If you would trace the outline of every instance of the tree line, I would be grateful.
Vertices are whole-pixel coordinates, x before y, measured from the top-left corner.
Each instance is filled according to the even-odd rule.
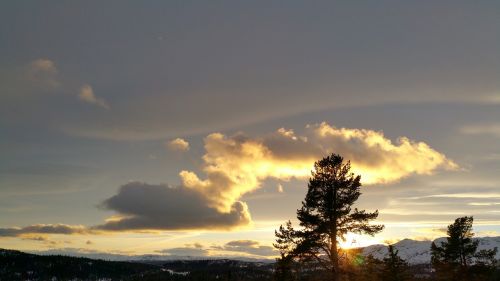
[[[309,180],[307,193],[300,209],[296,210],[300,228],[294,228],[290,220],[275,231],[276,240],[273,246],[281,253],[275,264],[275,280],[281,281],[308,280],[329,280],[333,281],[356,280],[382,280],[399,281],[420,279],[435,280],[500,280],[496,258],[497,248],[478,251],[478,241],[473,239],[472,225],[473,217],[457,218],[454,223],[448,226],[446,241],[439,245],[431,243],[431,268],[419,267],[412,267],[398,255],[398,251],[390,244],[387,255],[382,261],[370,256],[363,256],[360,249],[341,249],[338,244],[349,233],[365,234],[373,236],[384,229],[383,225],[370,223],[378,217],[378,211],[370,212],[352,207],[360,196],[361,176],[352,173],[350,163],[337,154],[331,154],[315,163]]]

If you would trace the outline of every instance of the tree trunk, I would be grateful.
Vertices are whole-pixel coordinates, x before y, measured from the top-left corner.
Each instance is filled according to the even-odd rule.
[[[339,265],[338,252],[336,240],[335,238],[334,241],[331,248],[332,248],[332,271],[332,281],[339,281]]]
[[[337,209],[336,211],[337,205],[337,189],[333,187],[332,189],[333,193],[333,204],[331,207],[332,213],[330,213],[331,232],[330,237],[331,246],[332,268],[332,281],[339,281],[339,263],[337,243]]]

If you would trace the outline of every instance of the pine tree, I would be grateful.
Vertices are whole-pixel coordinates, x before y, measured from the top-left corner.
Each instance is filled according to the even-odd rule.
[[[290,224],[290,229],[280,227],[281,235],[289,233],[294,245],[290,252],[293,256],[306,261],[313,260],[331,275],[332,280],[339,280],[340,273],[339,262],[339,241],[345,239],[346,234],[353,233],[374,235],[383,229],[384,225],[370,225],[370,221],[378,218],[378,211],[371,213],[356,208],[352,209],[352,205],[356,202],[360,195],[361,179],[359,175],[355,176],[350,170],[351,166],[349,161],[345,162],[341,156],[333,154],[316,162],[308,186],[308,191],[300,209],[297,210],[297,217],[300,223],[301,230],[293,230]],[[278,241],[283,237],[277,235]]]
[[[474,235],[472,232],[473,217],[464,216],[456,219],[454,223],[448,226],[447,235],[448,233],[447,241],[442,243],[441,246],[434,245],[433,251],[436,255],[439,254],[441,261],[452,264],[459,265],[464,268],[467,268],[475,254],[478,246],[478,241],[471,240]]]
[[[435,242],[432,242],[431,247],[431,265],[433,269],[435,280],[452,280],[453,273],[453,269],[450,263],[445,262],[444,253],[444,249],[441,247],[437,246]]]
[[[444,242],[439,246],[434,243],[431,246],[431,252],[432,256],[431,261],[437,276],[445,276],[442,278],[451,278],[461,280],[468,280],[472,278],[471,274],[480,275],[494,266],[495,262],[494,258],[497,252],[497,248],[490,250],[485,250],[477,251],[479,240],[473,240],[474,233],[472,231],[473,217],[464,216],[456,219],[454,223],[448,226],[446,242]]]
[[[280,257],[276,259],[274,277],[275,281],[288,281],[295,280],[292,267],[293,261],[294,256],[292,252],[295,246],[294,239],[294,231],[292,225],[290,221],[288,221],[285,226],[280,226],[279,230],[275,231],[276,241],[273,245],[280,253]]]
[[[371,255],[365,256],[362,265],[359,270],[359,275],[357,280],[364,281],[382,281],[383,275],[383,261],[380,260],[376,258]]]
[[[388,254],[383,260],[384,265],[383,270],[383,280],[392,281],[400,281],[409,280],[410,276],[408,263],[404,260],[398,255],[398,250],[394,249],[393,245],[388,245]]]

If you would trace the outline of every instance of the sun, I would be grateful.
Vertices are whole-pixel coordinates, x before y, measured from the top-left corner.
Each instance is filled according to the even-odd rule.
[[[382,244],[382,241],[378,238],[373,237],[369,236],[352,233],[348,233],[345,237],[345,241],[340,240],[339,245],[341,248],[346,249],[364,247],[375,244]]]

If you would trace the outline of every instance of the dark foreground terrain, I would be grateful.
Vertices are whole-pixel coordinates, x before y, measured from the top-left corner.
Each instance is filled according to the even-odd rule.
[[[138,276],[145,273],[158,270],[157,266],[139,263],[123,262],[115,262],[63,256],[46,256],[30,254],[11,250],[0,250],[0,281],[21,280],[104,280],[121,280],[125,277],[131,277]]]
[[[199,280],[239,280],[243,281],[258,280],[272,280],[272,275],[273,264],[230,260],[210,260],[150,262],[146,263],[138,262],[127,262],[109,261],[56,255],[48,256],[29,254],[18,251],[0,249],[0,281],[31,280],[103,280],[110,281],[121,280],[125,281],[132,280],[163,280],[167,281],[176,280],[190,281]]]
[[[163,261],[157,260],[125,262],[121,261],[113,261],[56,255],[35,255],[12,250],[6,250],[0,249],[0,281],[28,280],[32,281],[45,280],[55,281],[68,280],[74,281],[83,280],[116,281],[114,280],[129,281],[133,280],[156,281],[256,281],[284,280],[289,281],[319,281],[328,280],[327,275],[313,266],[296,265],[291,267],[293,273],[286,277],[275,275],[276,263],[254,262],[224,259]],[[374,281],[399,280],[409,281],[418,280],[455,280],[435,277],[429,264],[417,264],[409,266],[407,278],[395,279],[390,274],[384,273],[383,266],[380,262],[373,259],[361,258],[364,262],[360,263],[354,267],[347,268],[343,280],[354,281],[361,281],[370,280]],[[481,281],[500,281],[500,269],[498,268],[482,277],[466,280]]]

